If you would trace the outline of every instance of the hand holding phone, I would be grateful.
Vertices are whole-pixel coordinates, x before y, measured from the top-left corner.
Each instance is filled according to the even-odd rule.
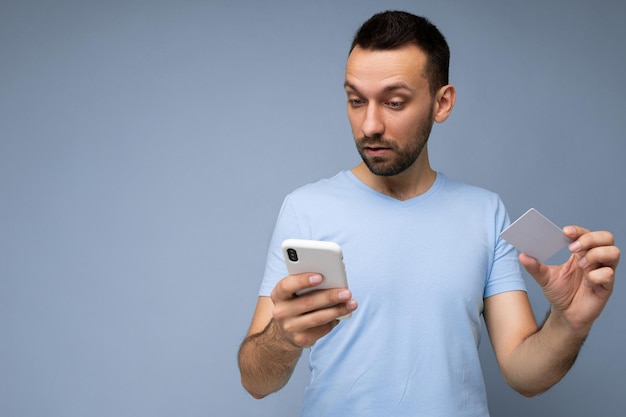
[[[296,292],[297,295],[301,295],[311,291],[324,289],[343,288],[348,288],[347,278],[343,261],[343,255],[341,247],[334,242],[296,239],[288,239],[283,242],[282,247],[283,254],[289,275],[294,275],[308,272],[321,274],[323,278],[321,283],[313,287]],[[340,317],[340,319],[350,318],[350,315]]]

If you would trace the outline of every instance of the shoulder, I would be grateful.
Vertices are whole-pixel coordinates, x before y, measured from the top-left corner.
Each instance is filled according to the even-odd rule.
[[[438,172],[438,175],[441,179],[441,189],[444,196],[460,201],[462,200],[467,203],[481,204],[501,204],[501,199],[497,193],[479,186],[473,185],[454,179],[448,177],[444,174]]]
[[[469,184],[446,177],[442,174],[442,183],[440,191],[438,195],[436,207],[439,215],[458,222],[479,224],[491,231],[490,233],[498,232],[510,222],[505,205],[497,193],[479,186]]]
[[[296,189],[289,194],[288,194],[287,198],[294,201],[309,200],[313,198],[331,198],[344,195],[350,192],[354,185],[349,176],[347,171],[341,171],[332,177],[318,180],[318,181],[306,184]]]

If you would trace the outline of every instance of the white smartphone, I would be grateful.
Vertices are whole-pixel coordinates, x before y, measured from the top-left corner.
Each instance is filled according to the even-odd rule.
[[[338,288],[348,288],[347,278],[343,261],[343,255],[341,247],[337,243],[325,241],[294,239],[287,239],[282,244],[282,250],[286,266],[289,274],[291,275],[309,272],[321,274],[323,278],[322,282],[316,286],[296,292],[298,296],[314,290]],[[350,314],[339,318],[342,319],[349,318]]]

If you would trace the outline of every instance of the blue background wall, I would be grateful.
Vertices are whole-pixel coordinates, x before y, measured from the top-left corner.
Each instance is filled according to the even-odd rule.
[[[358,163],[345,113],[343,70],[351,35],[374,12],[397,7],[430,17],[447,36],[453,52],[451,78],[459,92],[453,117],[432,131],[430,150],[433,166],[449,175],[499,192],[515,218],[534,205],[560,225],[575,223],[612,230],[623,247],[626,240],[625,197],[626,26],[622,22],[626,9],[622,1],[371,1],[49,1],[0,1],[0,416],[296,416],[308,374],[302,361],[288,388],[262,401],[252,400],[240,387],[235,353],[248,328],[263,268],[267,244],[282,197],[296,187]],[[500,378],[487,340],[481,347],[493,416],[616,416],[626,410],[625,308],[622,264],[614,296],[586,344],[574,369],[557,387],[536,399],[525,399],[512,392]],[[548,308],[535,285],[528,281],[538,318]]]

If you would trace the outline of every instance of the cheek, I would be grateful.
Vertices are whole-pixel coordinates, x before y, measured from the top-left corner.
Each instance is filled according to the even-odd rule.
[[[409,140],[414,138],[420,134],[424,129],[425,126],[429,124],[429,114],[425,112],[416,113],[418,112],[410,114],[404,114],[400,117],[398,117],[388,120],[387,129],[390,135],[394,135],[394,137],[405,140]]]
[[[388,118],[386,122],[386,136],[397,139],[403,141],[413,136],[413,132],[416,126],[415,119],[412,119],[406,115],[400,116],[393,116]]]

